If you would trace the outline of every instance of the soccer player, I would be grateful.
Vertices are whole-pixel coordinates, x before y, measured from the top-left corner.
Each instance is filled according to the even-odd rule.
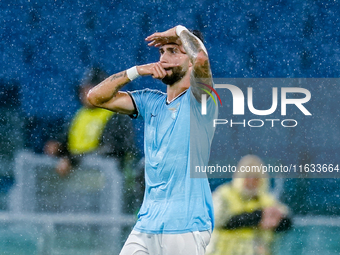
[[[95,106],[136,117],[144,118],[145,125],[144,144],[145,160],[145,189],[144,200],[138,215],[138,220],[121,251],[121,255],[141,254],[180,255],[201,255],[205,253],[205,249],[210,240],[211,232],[213,228],[213,213],[211,193],[207,178],[190,178],[190,166],[207,165],[210,153],[210,148],[214,133],[212,119],[217,118],[217,109],[212,99],[208,98],[209,86],[213,86],[212,78],[208,56],[202,41],[185,27],[179,25],[164,32],[154,33],[146,38],[150,46],[159,47],[160,58],[159,62],[134,67],[111,76],[91,90],[88,95],[89,101]],[[167,85],[167,93],[155,90],[145,89],[129,92],[119,91],[123,86],[138,77],[149,75],[160,80]],[[201,99],[205,100],[207,114],[201,115]]]

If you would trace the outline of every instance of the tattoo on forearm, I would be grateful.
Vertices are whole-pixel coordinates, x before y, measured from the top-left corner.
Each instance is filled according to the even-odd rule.
[[[123,84],[119,84],[115,89],[113,93],[113,97],[116,97],[116,95],[125,84],[124,82]]]
[[[182,42],[184,48],[190,59],[192,63],[195,63],[195,61],[199,53],[202,52],[206,54],[204,47],[197,37],[193,36],[192,34],[187,31],[183,31],[181,34],[180,38]],[[207,60],[202,64],[194,67],[194,76],[197,78],[211,78],[211,72],[210,67],[209,60]]]
[[[111,82],[119,78],[123,77],[127,77],[127,75],[126,71],[122,71],[122,72],[115,74],[108,78],[110,81]],[[114,90],[112,94],[112,97],[116,97],[116,96],[118,92],[127,82],[118,82],[118,84],[116,84]]]
[[[203,65],[199,68],[197,68],[194,70],[194,74],[196,77],[203,78],[209,78],[211,77],[211,73],[210,69],[209,62],[210,61],[206,60]]]
[[[184,48],[187,53],[192,61],[196,58],[198,53],[200,50],[201,46],[199,42],[197,41],[198,39],[190,34],[189,32],[185,31],[184,30],[181,34],[181,40]]]
[[[112,81],[121,77],[126,77],[127,76],[126,71],[125,71],[112,75],[110,81]]]

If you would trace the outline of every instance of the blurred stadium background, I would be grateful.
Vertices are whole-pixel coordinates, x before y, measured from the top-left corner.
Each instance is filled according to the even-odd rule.
[[[38,0],[1,0],[0,5],[1,53],[0,96],[0,254],[112,254],[102,248],[105,243],[101,237],[102,225],[120,227],[118,232],[110,232],[120,246],[133,223],[133,216],[116,220],[108,216],[100,223],[95,215],[101,211],[94,208],[87,217],[79,204],[82,217],[63,217],[62,209],[53,209],[51,199],[42,197],[34,208],[28,209],[17,203],[30,203],[23,196],[19,202],[11,202],[11,192],[19,182],[17,173],[36,172],[37,163],[26,166],[21,160],[40,162],[47,169],[52,163],[40,158],[44,142],[59,132],[59,128],[75,113],[79,106],[76,89],[85,71],[94,66],[100,66],[109,73],[115,73],[135,65],[158,61],[158,52],[146,46],[144,38],[155,31],[162,31],[179,24],[202,31],[205,36],[205,43],[209,52],[213,75],[218,78],[340,78],[340,7],[338,1],[269,0],[265,1],[212,1],[204,0],[170,1],[162,0],[146,1],[100,0],[96,1]],[[326,179],[296,178],[273,181],[273,186],[281,200],[289,205],[296,217],[296,223],[293,230],[279,238],[276,244],[276,254],[340,254],[340,242],[338,236],[340,232],[340,183],[337,178]],[[240,156],[252,152],[258,154],[266,161],[280,158],[282,150],[293,150],[294,157],[285,156],[284,162],[300,164],[318,161],[329,164],[331,160],[339,160],[340,134],[338,98],[339,90],[336,85],[321,91],[326,93],[321,96],[331,99],[321,107],[325,122],[304,122],[306,128],[302,133],[292,131],[283,137],[290,145],[273,143],[273,140],[282,140],[282,133],[278,132],[272,139],[252,139],[240,129],[234,130],[232,145],[227,152],[229,158],[236,163]],[[148,77],[127,85],[126,90],[148,87],[164,90],[164,86]],[[143,128],[141,122],[135,121],[136,143],[142,148]],[[226,179],[210,179],[213,190]],[[45,190],[42,185],[31,197],[39,196]],[[320,89],[310,87],[311,95],[320,95]],[[120,247],[108,247],[115,255]],[[56,187],[54,182],[48,179],[50,187]],[[265,137],[264,131],[255,137]],[[38,185],[33,179],[30,185]]]

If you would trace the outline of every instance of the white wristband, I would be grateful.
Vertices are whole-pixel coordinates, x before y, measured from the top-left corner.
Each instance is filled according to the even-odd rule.
[[[181,32],[185,30],[189,31],[188,30],[186,27],[185,27],[181,25],[177,25],[179,26],[176,26],[176,33],[179,38]]]
[[[130,80],[131,81],[132,81],[140,76],[137,70],[137,67],[135,66],[133,67],[132,67],[126,70],[127,76]]]

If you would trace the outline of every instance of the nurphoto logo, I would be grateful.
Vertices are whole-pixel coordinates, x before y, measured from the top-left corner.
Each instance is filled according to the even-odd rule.
[[[280,90],[281,116],[287,116],[287,105],[294,105],[306,116],[311,116],[311,114],[304,105],[311,99],[311,94],[308,89],[297,87],[281,87]],[[236,122],[231,119],[213,119],[213,126],[229,124],[232,128],[233,125],[239,125],[253,127],[261,127],[265,125],[265,123],[271,123],[271,127],[274,127],[274,123],[279,121],[283,127],[295,127],[299,123],[294,119],[266,119],[251,119],[247,121],[244,119],[241,121]],[[245,98],[244,94],[240,88],[234,85],[228,84],[215,84],[215,89],[227,89],[232,95],[232,115],[245,115]],[[252,114],[259,116],[267,116],[272,114],[278,109],[278,103],[279,91],[277,87],[272,87],[271,102],[271,107],[268,109],[255,109],[253,102],[253,87],[247,87],[247,107]],[[212,93],[207,90],[208,89],[200,88],[207,93],[201,95],[201,115],[207,115],[207,95],[209,95],[213,100],[216,106],[218,105]],[[214,93],[220,102],[222,107],[222,101],[220,96],[214,88],[206,84],[201,83]],[[303,98],[287,98],[291,94],[300,94]],[[261,96],[264,96],[262,92]],[[268,99],[268,96],[264,97]]]

